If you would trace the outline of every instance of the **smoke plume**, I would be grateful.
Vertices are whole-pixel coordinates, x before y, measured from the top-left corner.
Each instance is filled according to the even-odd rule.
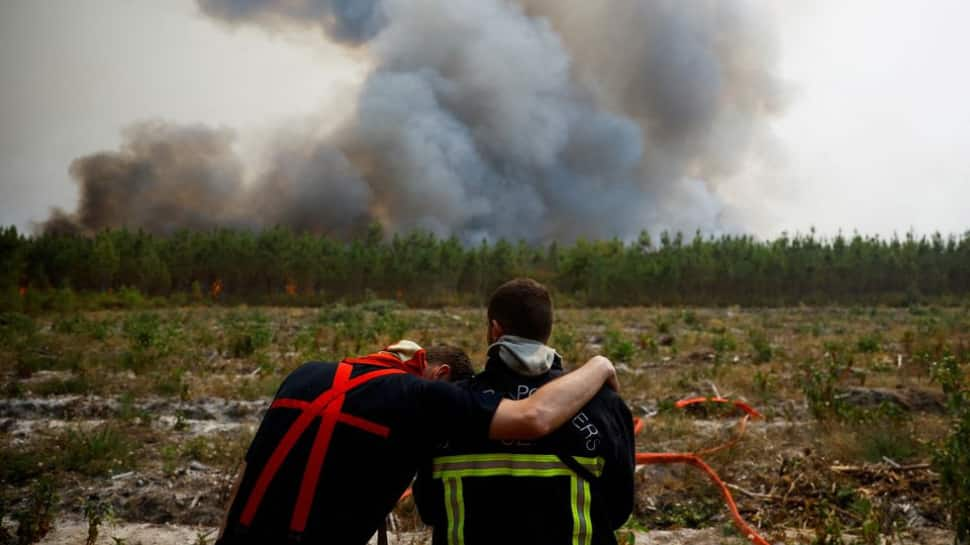
[[[71,224],[84,231],[125,224],[163,233],[182,227],[287,225],[303,230],[349,236],[376,220],[392,233],[418,228],[471,241],[501,237],[539,241],[632,235],[644,228],[720,231],[744,228],[727,221],[722,199],[732,179],[771,136],[767,124],[784,106],[775,70],[776,47],[767,17],[743,0],[204,0],[196,0],[203,13],[228,25],[258,25],[272,32],[284,32],[292,26],[317,27],[327,39],[363,50],[373,65],[344,124],[330,134],[282,138],[264,172],[244,174],[229,131],[150,124],[129,129],[122,151],[78,158],[70,170],[81,186],[82,200],[77,214],[55,213],[47,228],[62,229]]]

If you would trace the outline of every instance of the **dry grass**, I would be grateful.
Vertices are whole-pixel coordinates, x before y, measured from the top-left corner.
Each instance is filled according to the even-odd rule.
[[[4,385],[0,460],[3,464],[3,495],[14,504],[40,472],[59,478],[65,510],[78,510],[78,498],[101,488],[113,499],[116,516],[127,519],[218,522],[222,493],[247,445],[262,406],[287,374],[306,360],[332,360],[378,348],[402,336],[425,344],[450,343],[465,349],[476,363],[485,358],[483,309],[411,310],[380,302],[360,307],[329,307],[324,309],[191,307],[147,312],[103,311],[32,318],[9,315],[0,320],[0,370]],[[935,478],[928,472],[851,475],[832,473],[831,465],[916,464],[928,461],[937,441],[947,432],[945,416],[920,404],[915,410],[844,402],[841,392],[850,387],[940,395],[929,375],[930,364],[947,352],[970,362],[970,315],[965,308],[826,308],[732,309],[694,308],[559,309],[553,339],[570,368],[596,353],[608,353],[619,365],[624,396],[637,416],[651,415],[646,431],[638,438],[638,450],[689,451],[711,446],[732,436],[734,419],[684,414],[672,408],[673,401],[689,396],[718,394],[746,400],[766,414],[765,422],[752,424],[747,439],[730,452],[716,454],[708,460],[729,481],[765,498],[739,496],[739,504],[750,519],[772,528],[814,527],[835,513],[848,532],[864,524],[860,497],[887,510],[884,533],[891,533],[905,518],[899,505],[913,504],[924,524],[945,525]],[[640,479],[637,523],[655,527],[723,525],[725,520],[719,499],[705,481],[686,470],[648,468]],[[118,496],[125,483],[111,478],[131,471],[159,496],[151,510]],[[96,396],[61,409],[11,409],[18,403],[65,399],[69,395]],[[16,431],[29,424],[30,434]]]

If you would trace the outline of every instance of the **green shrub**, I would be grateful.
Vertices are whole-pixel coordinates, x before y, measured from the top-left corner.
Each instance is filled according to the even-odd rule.
[[[724,333],[714,338],[712,345],[713,349],[719,354],[723,354],[727,352],[731,352],[737,350],[737,343],[734,337],[728,333]]]
[[[638,343],[641,350],[648,354],[657,354],[659,350],[658,344],[655,338],[651,335],[644,333],[639,336]]]
[[[760,371],[756,371],[753,376],[753,386],[755,391],[763,402],[766,402],[774,396],[775,386],[775,382],[771,375]]]
[[[154,313],[139,313],[131,316],[125,320],[122,329],[132,347],[136,349],[149,349],[156,345],[161,337],[162,329],[162,324],[158,315]]]
[[[822,419],[832,416],[837,416],[842,413],[843,404],[836,396],[836,389],[842,368],[837,358],[831,357],[826,363],[808,363],[802,366],[803,377],[801,383],[809,410],[816,419]]]
[[[857,341],[856,347],[859,352],[868,353],[876,352],[880,349],[881,343],[881,338],[876,332],[861,336]]]
[[[129,435],[111,425],[103,425],[87,430],[69,430],[58,440],[59,454],[58,464],[65,470],[79,473],[89,476],[100,476],[108,474],[112,470],[123,470],[134,466],[135,458],[134,454],[135,444]]]
[[[771,343],[764,332],[760,330],[752,330],[749,334],[749,339],[753,352],[753,358],[756,363],[766,363],[772,360],[774,353]]]
[[[145,298],[137,288],[129,287],[122,287],[117,293],[117,300],[122,308],[131,309],[139,309],[147,307],[147,302]]]
[[[824,500],[816,507],[818,514],[814,540],[813,538],[812,545],[845,545],[845,541],[843,537],[843,526],[836,508],[830,505]]]
[[[33,486],[24,508],[11,514],[11,518],[18,523],[16,544],[21,545],[29,545],[38,542],[46,536],[53,527],[59,499],[57,482],[46,476],[40,478]]]
[[[862,410],[844,410],[843,413],[854,421],[853,425],[862,457],[871,462],[879,462],[886,458],[902,462],[918,457],[923,449],[915,436],[909,415],[896,405],[886,403],[874,409]]]
[[[109,503],[101,501],[95,497],[89,497],[83,504],[83,512],[88,523],[88,530],[85,545],[96,545],[100,527],[104,521],[112,516],[113,511]]]
[[[7,444],[0,447],[0,482],[12,486],[20,485],[39,475],[44,471],[38,462],[38,453],[24,445],[17,445]]]
[[[104,340],[108,334],[108,328],[105,322],[94,320],[90,320],[79,314],[75,314],[61,319],[54,322],[52,326],[53,331],[65,335],[85,335],[97,340]]]
[[[556,348],[566,362],[578,364],[581,356],[580,344],[578,341],[575,331],[570,327],[566,325],[556,325],[552,338],[552,346]]]
[[[89,326],[86,319],[81,314],[77,314],[58,320],[53,323],[52,328],[55,332],[68,335],[75,335],[80,334],[87,330]]]
[[[947,398],[947,407],[951,420],[949,435],[939,444],[934,456],[934,464],[940,475],[940,481],[945,492],[942,496],[949,508],[957,543],[970,543],[970,387],[967,383],[964,367],[952,356],[946,356],[931,367],[932,379],[941,385]]]
[[[234,313],[229,315],[224,323],[227,339],[226,349],[232,357],[241,358],[250,356],[258,350],[267,346],[271,343],[273,336],[268,318],[262,313],[254,311],[244,315]]]
[[[173,396],[178,397],[183,400],[188,398],[189,390],[189,384],[184,381],[184,376],[185,370],[181,368],[176,368],[164,373],[157,374],[153,384],[152,391],[159,395],[168,397]]]
[[[29,337],[36,333],[37,327],[34,321],[28,316],[24,314],[15,312],[4,312],[0,314],[0,341],[5,344],[13,342],[14,340]]]
[[[618,330],[612,329],[608,329],[605,334],[603,347],[604,355],[615,362],[631,362],[635,353],[635,345],[624,337]]]
[[[76,295],[70,287],[65,287],[53,293],[50,298],[47,306],[53,311],[61,313],[67,313],[74,312],[78,307],[78,300]]]
[[[694,327],[699,324],[699,320],[696,313],[692,310],[685,310],[682,314],[682,318],[685,324],[690,327]]]
[[[387,312],[378,314],[372,325],[373,334],[379,342],[382,336],[387,343],[392,343],[402,339],[410,327],[409,322],[403,318],[397,312],[389,311]]]

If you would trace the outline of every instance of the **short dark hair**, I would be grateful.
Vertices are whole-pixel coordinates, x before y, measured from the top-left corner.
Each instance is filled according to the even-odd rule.
[[[488,318],[490,322],[494,320],[500,324],[504,333],[542,342],[548,341],[552,327],[552,302],[548,290],[540,283],[528,278],[518,278],[505,283],[497,288],[490,298],[488,306]]]
[[[468,379],[474,377],[474,369],[469,357],[462,349],[449,345],[439,344],[426,349],[426,360],[429,366],[437,366],[447,364],[450,368],[450,376],[449,381],[453,382],[455,381]]]

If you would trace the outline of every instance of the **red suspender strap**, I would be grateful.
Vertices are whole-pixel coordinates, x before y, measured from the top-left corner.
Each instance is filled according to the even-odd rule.
[[[321,422],[306,465],[300,491],[291,521],[291,530],[301,532],[305,529],[306,523],[313,500],[322,467],[336,423],[336,418],[341,412],[342,406],[346,395],[340,395],[327,404],[324,410]],[[353,366],[345,364],[340,364],[337,369],[333,383],[337,387],[346,383],[349,379]]]
[[[345,396],[351,390],[373,379],[393,374],[404,374],[403,370],[390,368],[369,372],[354,378],[350,378],[353,368],[351,364],[341,362],[338,366],[331,387],[311,402],[286,398],[278,399],[271,405],[271,409],[278,408],[298,409],[302,412],[286,433],[268,460],[261,472],[244,507],[239,521],[245,526],[250,525],[271,482],[296,443],[317,416],[323,416],[306,467],[297,502],[290,525],[293,532],[304,531],[328,448],[336,423],[340,422],[354,426],[386,438],[390,431],[387,427],[341,412]]]

